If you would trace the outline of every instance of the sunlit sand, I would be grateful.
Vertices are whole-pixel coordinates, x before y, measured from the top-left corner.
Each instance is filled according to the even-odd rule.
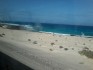
[[[27,65],[27,66],[35,68],[37,70],[93,70],[93,59],[87,57],[83,55],[80,55],[79,52],[80,51],[85,47],[89,48],[92,52],[93,50],[93,38],[88,38],[77,36],[71,36],[61,35],[53,33],[38,32],[34,32],[22,30],[17,30],[5,29],[0,27],[0,35],[1,33],[0,40],[0,44],[4,45],[2,46],[0,46],[0,51],[7,54],[8,55],[9,55],[14,58]],[[11,44],[10,46],[9,48],[9,45],[7,44]],[[12,45],[14,45],[16,46],[11,46]],[[6,42],[5,43],[5,44],[2,43]],[[33,63],[30,63],[31,62]],[[35,63],[36,62],[38,63]]]

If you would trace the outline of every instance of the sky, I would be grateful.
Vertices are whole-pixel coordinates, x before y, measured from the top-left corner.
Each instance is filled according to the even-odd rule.
[[[17,21],[32,22],[47,23],[52,23],[67,24],[82,25],[92,25],[93,27],[93,0],[0,0],[0,20],[9,21]]]

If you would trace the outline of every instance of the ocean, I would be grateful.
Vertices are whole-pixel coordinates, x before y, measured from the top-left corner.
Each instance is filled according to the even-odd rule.
[[[44,26],[43,31],[49,32],[60,33],[65,34],[76,35],[80,35],[84,34],[86,36],[93,36],[93,26],[85,26],[75,25],[71,25],[57,24],[43,24],[43,28]]]
[[[51,23],[53,24],[49,23],[39,23],[25,22],[9,22],[11,21],[5,23],[14,24],[23,25],[27,25],[31,27],[39,26],[40,27],[40,31],[46,32],[50,32],[63,34],[70,35],[81,35],[79,36],[83,35],[88,36],[93,36],[93,26],[85,26],[77,25],[73,25],[59,24],[55,24]]]

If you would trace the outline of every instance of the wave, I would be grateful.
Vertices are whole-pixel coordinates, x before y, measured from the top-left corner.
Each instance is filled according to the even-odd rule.
[[[20,26],[19,24],[7,23],[0,23],[0,25],[9,25]]]
[[[52,32],[40,31],[38,31],[42,33],[53,34],[62,35],[66,36],[70,36],[70,34],[66,34],[60,33]]]
[[[82,37],[93,38],[93,36],[85,35],[82,31],[81,34],[75,34],[65,33],[67,34],[63,33],[59,33],[56,31],[57,32],[52,32],[51,29],[47,31],[48,30],[42,30],[44,29],[38,31],[39,32],[43,32],[49,34],[54,34],[66,36],[78,36]],[[7,28],[7,26],[16,26],[20,27],[20,29],[31,31],[36,31],[34,26],[30,25],[25,25],[27,24],[23,25],[11,23],[0,23],[1,24],[5,25],[5,28]],[[42,27],[44,28],[44,26]],[[13,30],[13,27],[12,28]],[[17,29],[17,28],[16,27],[16,29]]]
[[[58,33],[50,32],[42,31],[38,31],[41,33],[52,34],[56,35],[54,34],[58,35],[67,36],[73,36],[82,37],[89,38],[93,38],[93,36],[87,36],[83,34],[84,35],[81,35],[69,34]]]
[[[21,25],[24,30],[34,30],[34,28],[30,25]]]

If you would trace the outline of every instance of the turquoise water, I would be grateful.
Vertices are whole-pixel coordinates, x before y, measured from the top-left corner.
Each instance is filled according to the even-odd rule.
[[[30,25],[32,27],[38,26],[37,25],[41,27],[41,31],[47,32],[51,32],[64,34],[77,35],[82,35],[83,34],[87,36],[93,36],[93,26],[84,26],[76,25],[72,25],[58,24],[45,23],[41,23],[37,24],[39,23],[35,24],[37,23],[27,22],[6,22],[9,23],[23,25]]]
[[[82,35],[83,34],[87,36],[93,36],[93,26],[85,26],[75,25],[71,25],[57,24],[43,24],[43,28],[44,26],[43,31],[52,32],[60,33],[64,34],[77,35]]]

